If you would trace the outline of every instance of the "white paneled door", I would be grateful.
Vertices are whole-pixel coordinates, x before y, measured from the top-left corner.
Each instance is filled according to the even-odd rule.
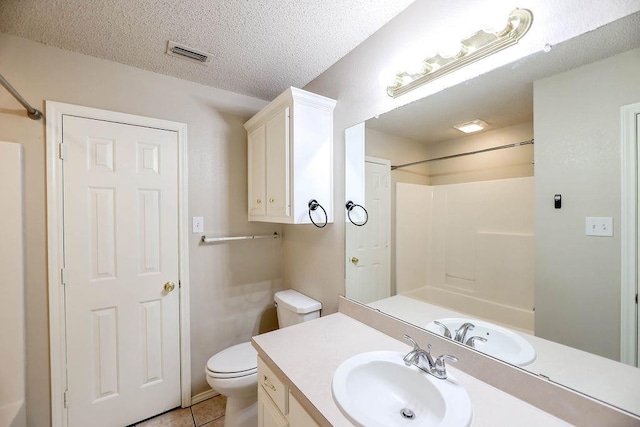
[[[62,120],[64,216],[64,280],[66,315],[67,368],[67,406],[69,426],[121,426],[136,422],[180,405],[180,358],[178,226],[178,139],[177,132],[64,115]]]
[[[385,159],[379,159],[367,157],[365,163],[365,207],[368,212],[368,222],[363,226],[357,226],[346,222],[346,253],[348,260],[346,269],[347,283],[346,296],[357,300],[363,303],[368,303],[389,297],[391,293],[390,270],[390,162]],[[353,216],[360,214],[356,211]]]

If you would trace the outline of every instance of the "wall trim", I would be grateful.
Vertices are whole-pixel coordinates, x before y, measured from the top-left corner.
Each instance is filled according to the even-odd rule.
[[[191,405],[195,405],[196,404],[217,396],[221,394],[219,393],[213,389],[210,389],[195,395],[191,397]]]
[[[51,423],[53,427],[68,426],[68,415],[64,403],[64,393],[66,389],[66,352],[64,297],[61,283],[60,272],[63,265],[62,224],[62,172],[58,155],[58,143],[62,137],[62,116],[69,115],[161,129],[176,132],[178,137],[178,191],[179,203],[178,212],[180,319],[180,348],[181,404],[183,408],[191,405],[191,363],[190,330],[189,279],[189,262],[188,239],[189,234],[188,213],[187,125],[183,123],[51,101],[46,100],[46,160],[47,210],[47,243],[49,314],[50,361],[51,377]]]
[[[621,192],[622,199],[621,214],[621,327],[620,346],[621,362],[634,366],[638,366],[638,354],[640,350],[640,342],[638,327],[638,309],[635,299],[638,292],[638,192],[639,188],[638,179],[638,140],[639,136],[638,123],[640,119],[640,102],[621,107],[621,141],[622,145]]]

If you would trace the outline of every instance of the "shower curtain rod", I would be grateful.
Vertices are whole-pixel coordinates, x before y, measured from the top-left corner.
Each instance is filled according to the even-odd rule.
[[[40,111],[34,108],[16,91],[2,75],[0,75],[0,84],[27,110],[27,114],[30,118],[35,120],[39,120],[43,115]]]
[[[449,159],[471,155],[503,149],[517,147],[525,145],[533,145],[535,140],[531,139],[531,140],[514,143],[495,147],[463,153],[456,154],[414,162],[404,164],[395,166],[391,166],[391,170],[415,165],[429,162]]]

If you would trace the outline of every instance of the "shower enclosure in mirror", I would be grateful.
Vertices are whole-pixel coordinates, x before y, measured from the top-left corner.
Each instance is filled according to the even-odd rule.
[[[623,235],[622,222],[629,211],[624,189],[637,183],[621,182],[623,162],[637,162],[637,148],[626,150],[625,145],[638,146],[638,126],[624,125],[636,132],[633,142],[621,128],[621,107],[640,113],[640,14],[635,14],[542,52],[352,127],[346,131],[346,199],[367,209],[369,221],[363,227],[346,222],[345,295],[386,313],[635,414],[640,415],[640,371],[638,367],[638,318],[634,296],[638,282],[627,283],[628,270],[622,243],[635,240]],[[477,119],[487,122],[489,128],[468,136],[451,126]],[[594,223],[612,234],[592,230]]]

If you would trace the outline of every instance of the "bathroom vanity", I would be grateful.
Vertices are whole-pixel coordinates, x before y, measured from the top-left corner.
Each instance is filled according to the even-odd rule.
[[[314,427],[319,425],[307,411],[302,406],[292,391],[284,382],[281,377],[273,373],[273,372],[259,356],[258,359],[258,427],[276,427],[297,426]]]
[[[360,353],[385,350],[408,353],[412,347],[343,313],[337,313],[312,321],[296,325],[254,337],[253,344],[259,354],[259,402],[260,426],[349,426],[354,425],[340,410],[334,401],[331,388],[334,373],[342,362]],[[450,364],[447,368],[451,377],[468,392],[473,408],[472,426],[507,426],[516,423],[520,426],[565,426],[569,424],[458,369]],[[428,344],[421,337],[413,336],[424,348]],[[465,354],[454,354],[464,362]],[[407,332],[411,332],[411,325],[406,325]],[[440,352],[431,350],[435,357]]]

